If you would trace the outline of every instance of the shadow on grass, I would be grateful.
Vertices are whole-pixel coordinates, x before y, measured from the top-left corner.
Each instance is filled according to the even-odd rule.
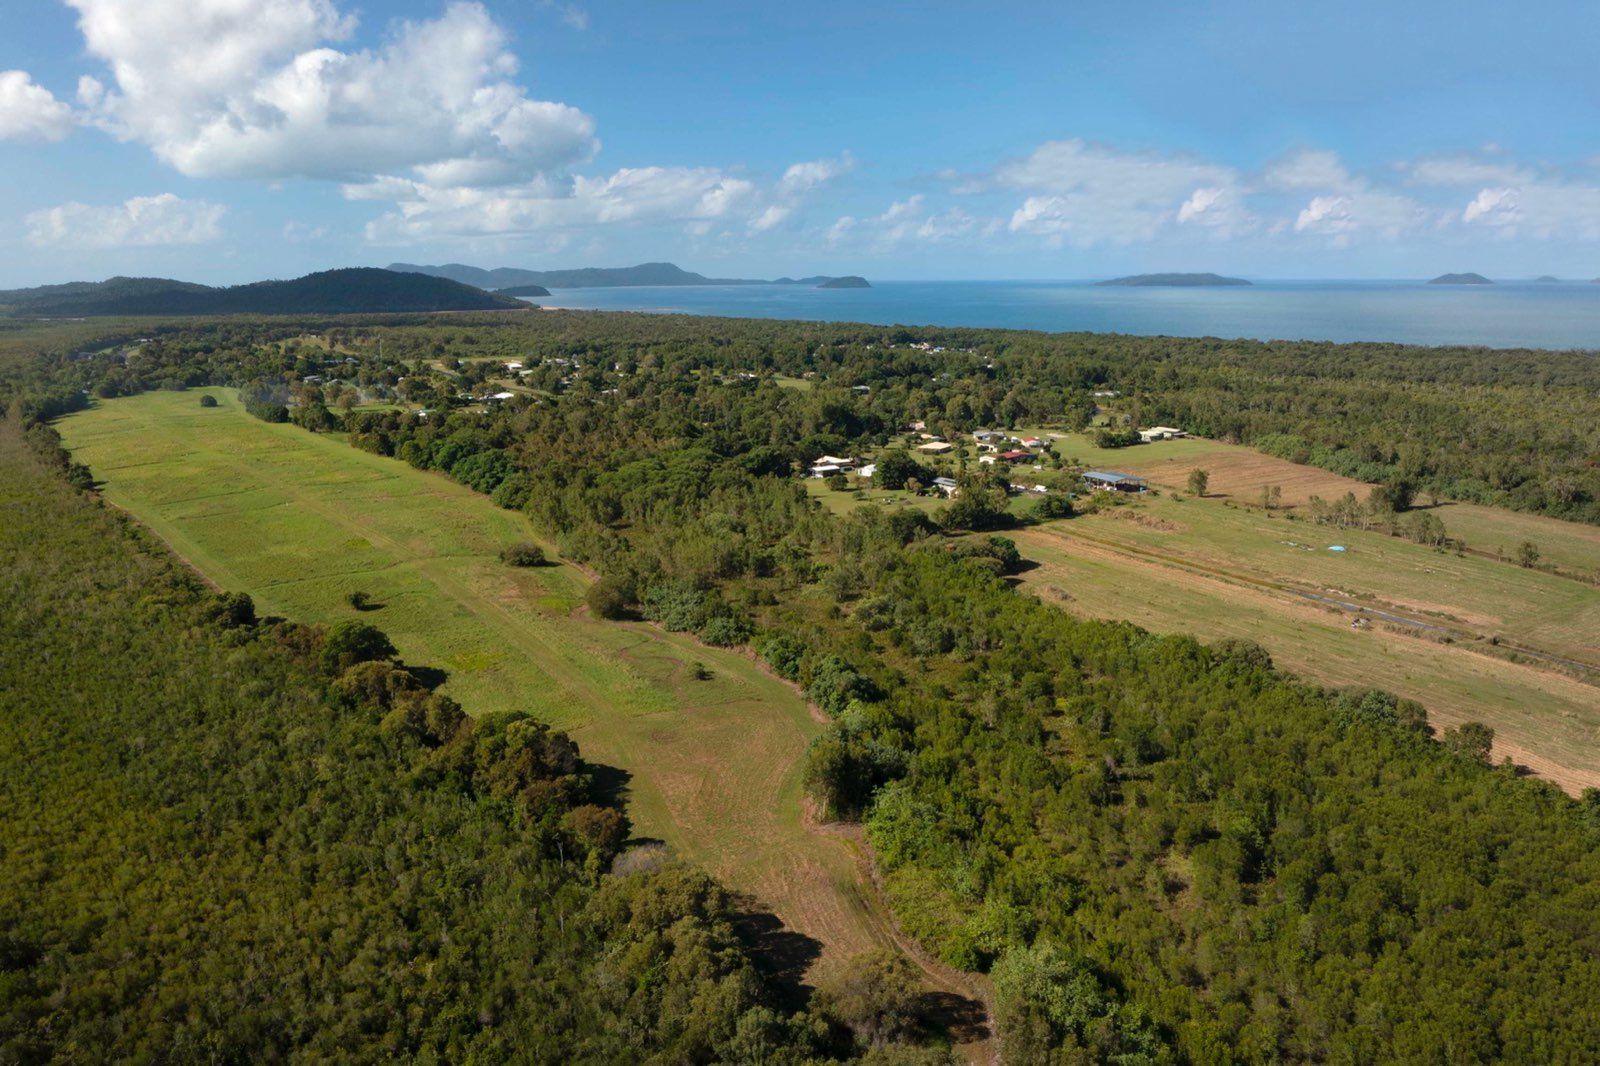
[[[444,684],[450,676],[448,671],[437,667],[406,664],[407,671],[421,684],[430,691],[435,690]]]
[[[737,896],[739,907],[733,922],[736,931],[750,953],[755,966],[772,989],[783,1007],[790,1010],[804,1009],[812,990],[804,981],[806,972],[821,953],[822,946],[819,941],[788,928],[782,921],[751,897]]]
[[[620,810],[625,810],[632,774],[627,770],[605,764],[594,763],[585,760],[584,767],[590,776],[592,801],[600,806],[613,806]],[[645,838],[630,838],[630,845],[648,843]]]

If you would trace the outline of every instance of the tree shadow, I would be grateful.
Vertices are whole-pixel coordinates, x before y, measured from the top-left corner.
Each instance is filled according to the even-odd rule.
[[[448,671],[438,667],[406,664],[407,671],[421,684],[430,691],[435,690],[444,684],[450,676]]]
[[[819,941],[788,928],[782,921],[751,897],[740,895],[732,924],[748,950],[756,968],[773,990],[780,1005],[789,1010],[801,1010],[807,1005],[812,988],[803,980],[809,968],[821,954],[822,946]]]
[[[620,810],[625,810],[632,774],[622,768],[585,760],[584,766],[589,776],[592,802],[602,806],[613,806]],[[630,838],[629,844],[652,843],[644,838]]]
[[[924,992],[918,999],[918,1013],[926,1029],[945,1035],[952,1044],[978,1044],[991,1036],[988,1012],[979,1000],[948,991],[938,990]]]

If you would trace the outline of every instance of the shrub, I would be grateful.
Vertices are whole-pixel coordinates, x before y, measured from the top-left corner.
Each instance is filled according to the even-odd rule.
[[[745,643],[750,637],[750,626],[740,617],[729,615],[720,615],[710,619],[697,633],[700,639],[706,643],[715,646],[732,646]]]
[[[218,402],[215,396],[208,394],[203,394],[199,400],[199,405],[203,408],[215,408],[219,406]]]
[[[585,601],[591,612],[598,617],[610,620],[626,618],[633,603],[633,594],[631,586],[621,579],[608,576],[602,578],[589,587],[585,595]]]
[[[539,545],[529,542],[522,542],[505,547],[500,553],[500,559],[508,565],[516,567],[534,567],[546,565],[548,560],[544,551]]]

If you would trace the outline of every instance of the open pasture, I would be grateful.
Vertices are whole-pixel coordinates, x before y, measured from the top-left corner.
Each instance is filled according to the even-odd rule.
[[[1484,649],[1488,636],[1585,662],[1600,664],[1600,588],[1482,557],[1445,554],[1378,533],[1331,529],[1209,500],[1154,498],[1096,514],[1022,530],[1015,536],[1025,557],[1038,564],[1022,581],[1050,601],[1087,616],[1130,620],[1154,631],[1192,633],[1206,642],[1232,636],[1262,643],[1280,665],[1318,684],[1379,686],[1422,702],[1440,727],[1477,718],[1496,728],[1501,752],[1575,790],[1600,783],[1600,687],[1541,666],[1511,662]],[[1440,627],[1454,638],[1447,644],[1388,627],[1373,614],[1370,628],[1352,629],[1352,614],[1309,599],[1302,592],[1321,595]]]
[[[444,689],[473,714],[527,710],[571,732],[590,761],[621,769],[636,835],[658,838],[772,910],[788,927],[821,943],[828,961],[892,942],[892,933],[859,875],[857,847],[848,838],[811,829],[802,812],[800,756],[821,727],[797,693],[743,656],[645,625],[592,620],[581,605],[587,577],[569,564],[517,570],[496,558],[507,543],[537,539],[525,519],[456,483],[289,425],[270,425],[245,415],[232,390],[208,389],[220,406],[201,408],[200,391],[158,392],[107,402],[59,424],[66,444],[103,481],[106,498],[135,515],[218,586],[252,594],[259,612],[326,624],[357,616],[384,629],[407,661],[448,671]],[[377,608],[357,613],[345,600],[354,591],[368,592]],[[705,663],[711,678],[697,680],[694,662]]]

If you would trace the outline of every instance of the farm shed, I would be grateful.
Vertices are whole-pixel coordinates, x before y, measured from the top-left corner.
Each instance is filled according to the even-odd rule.
[[[1125,473],[1105,471],[1086,471],[1082,476],[1082,480],[1091,488],[1104,491],[1135,492],[1144,492],[1147,487],[1146,479]]]

